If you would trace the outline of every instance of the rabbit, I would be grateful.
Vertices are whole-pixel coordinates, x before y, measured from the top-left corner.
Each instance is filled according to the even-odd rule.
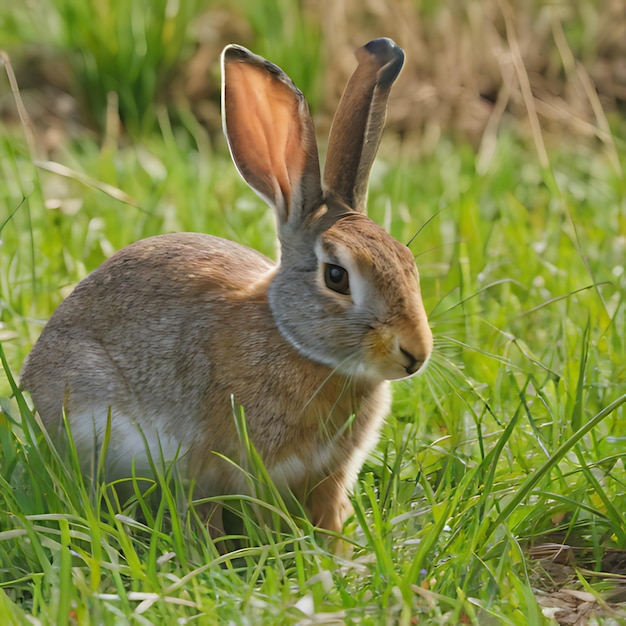
[[[404,63],[404,53],[390,38],[372,40],[356,52],[358,64],[345,89],[332,122],[322,182],[313,123],[304,96],[280,68],[239,45],[228,45],[221,55],[223,127],[233,161],[247,184],[275,210],[280,251],[279,263],[237,243],[203,233],[166,234],[143,239],[120,250],[79,283],[49,320],[23,365],[21,380],[52,439],[65,440],[64,413],[84,471],[94,466],[110,419],[110,434],[105,463],[107,480],[151,474],[151,457],[175,462],[177,470],[207,498],[247,492],[245,457],[233,414],[234,406],[243,406],[249,436],[279,492],[294,496],[315,528],[339,533],[352,510],[349,495],[364,460],[377,441],[379,430],[390,408],[390,381],[413,376],[425,366],[434,345],[421,295],[418,273],[412,252],[366,216],[367,181],[384,126],[389,91]]]

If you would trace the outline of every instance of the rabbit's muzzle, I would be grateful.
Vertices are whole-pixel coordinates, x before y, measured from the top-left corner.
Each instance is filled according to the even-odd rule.
[[[395,320],[391,323],[384,324],[371,330],[366,343],[365,360],[370,371],[374,371],[382,378],[388,380],[396,380],[406,378],[414,375],[423,369],[429,358],[432,351],[433,342],[432,333],[428,324],[426,314],[420,302],[416,311],[402,321]]]

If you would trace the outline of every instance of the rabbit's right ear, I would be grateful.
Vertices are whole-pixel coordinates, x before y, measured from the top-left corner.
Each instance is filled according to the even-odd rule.
[[[356,56],[359,63],[345,88],[331,126],[324,176],[324,184],[329,193],[357,211],[365,214],[369,175],[380,141],[385,121],[390,90],[404,63],[404,53],[391,39],[382,38],[371,41],[357,51]]]
[[[274,207],[281,225],[288,222],[297,224],[322,203],[322,194],[318,154],[313,125],[304,96],[280,68],[240,46],[228,45],[222,53],[222,114],[224,130],[233,160],[243,178],[264,200]]]

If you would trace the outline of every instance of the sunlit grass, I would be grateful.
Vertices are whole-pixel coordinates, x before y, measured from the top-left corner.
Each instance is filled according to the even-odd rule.
[[[355,495],[355,516],[345,529],[352,556],[334,556],[323,538],[313,536],[304,524],[275,534],[244,513],[245,542],[234,553],[219,554],[183,488],[163,499],[156,513],[146,506],[99,499],[81,486],[77,467],[62,465],[39,434],[26,405],[5,399],[2,435],[2,574],[6,611],[49,615],[95,616],[107,624],[118,614],[140,614],[154,621],[201,614],[209,619],[230,615],[237,624],[242,598],[246,618],[300,620],[308,611],[338,613],[340,620],[408,619],[419,614],[452,621],[482,619],[488,614],[513,624],[540,616],[531,589],[527,543],[552,532],[590,546],[599,556],[607,547],[626,548],[623,432],[624,330],[622,256],[618,237],[606,238],[606,233],[619,228],[620,190],[609,172],[598,178],[580,176],[576,198],[564,184],[556,199],[546,192],[540,169],[520,143],[506,139],[491,169],[478,176],[471,152],[455,152],[446,142],[430,161],[389,165],[373,185],[370,201],[372,217],[383,223],[391,206],[391,232],[406,242],[425,224],[411,244],[421,268],[423,292],[436,336],[436,354],[423,377],[395,386],[394,412],[383,431],[380,444],[364,468]],[[87,143],[63,156],[66,165],[126,191],[140,207],[123,204],[100,191],[33,166],[18,135],[3,142],[2,164],[14,172],[13,184],[2,186],[3,202],[11,214],[2,229],[3,346],[14,374],[47,316],[71,286],[116,249],[140,237],[171,230],[202,230],[234,238],[272,255],[274,234],[271,213],[243,186],[226,157],[197,149],[202,144],[185,132],[106,153]],[[555,177],[566,167],[571,181],[579,174],[557,153],[552,164]],[[602,154],[588,154],[595,171],[601,172]],[[575,210],[578,239],[573,236],[567,212]],[[457,188],[448,186],[450,163],[456,167]],[[602,199],[602,213],[593,208]]]
[[[537,581],[527,547],[554,539],[589,549],[595,570],[608,549],[626,549],[625,389],[626,199],[623,120],[613,119],[612,141],[591,145],[568,140],[549,148],[549,166],[542,166],[534,145],[510,131],[501,133],[489,160],[463,145],[442,138],[433,152],[418,159],[411,147],[397,150],[384,140],[369,194],[370,215],[412,249],[420,268],[423,295],[435,335],[435,353],[424,375],[395,385],[393,410],[377,447],[364,466],[353,496],[355,511],[340,545],[313,531],[306,521],[288,514],[250,447],[259,499],[226,502],[240,526],[237,535],[214,543],[202,519],[205,502],[193,502],[188,486],[165,474],[152,486],[162,494],[151,503],[139,490],[129,502],[120,502],[107,485],[82,478],[76,460],[51,448],[14,380],[42,325],[75,284],[116,250],[140,238],[163,232],[191,230],[221,235],[274,255],[274,216],[241,181],[226,153],[213,149],[206,131],[190,118],[174,126],[162,109],[150,109],[142,122],[130,108],[127,116],[152,129],[133,142],[82,140],[64,147],[54,158],[66,169],[34,163],[20,128],[4,129],[0,145],[0,337],[3,362],[0,390],[0,623],[45,623],[307,623],[316,619],[334,623],[472,623],[547,624],[534,597]],[[317,31],[307,31],[307,43],[266,41],[257,52],[318,57]],[[279,2],[250,18],[258,32],[268,31]],[[298,84],[314,91],[319,77],[304,66]],[[105,184],[122,191],[132,201],[124,202],[102,189]],[[244,413],[234,412],[245,440]],[[104,81],[95,67],[93,81]]]

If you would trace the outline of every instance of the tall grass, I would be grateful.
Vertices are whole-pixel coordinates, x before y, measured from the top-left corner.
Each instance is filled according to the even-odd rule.
[[[501,151],[485,175],[476,174],[474,155],[444,142],[433,160],[389,166],[373,184],[370,213],[382,223],[392,206],[391,232],[406,242],[426,223],[411,245],[421,268],[423,291],[437,339],[436,353],[424,377],[395,387],[394,410],[375,454],[367,461],[355,494],[355,517],[345,530],[352,558],[338,557],[305,527],[286,538],[258,527],[253,518],[244,517],[249,541],[238,551],[219,556],[192,505],[178,509],[179,496],[161,500],[161,509],[142,522],[137,504],[104,506],[81,486],[77,468],[63,466],[41,437],[26,405],[17,406],[4,389],[2,435],[3,582],[8,610],[49,616],[90,614],[101,623],[112,623],[118,613],[155,621],[200,615],[207,619],[299,621],[308,613],[336,613],[339,621],[391,619],[406,623],[417,614],[447,621],[497,619],[511,624],[542,619],[532,593],[532,569],[523,546],[552,534],[591,548],[599,562],[605,549],[626,547],[623,441],[624,330],[622,256],[618,240],[606,245],[606,232],[619,227],[620,191],[603,154],[589,154],[573,166],[569,153],[553,156],[552,172],[578,184],[576,205],[565,183],[557,199],[546,190],[540,168],[530,152],[513,139],[502,138]],[[18,137],[4,144],[3,163],[12,162],[22,184],[2,191],[12,215],[3,228],[3,318],[8,374],[16,370],[40,327],[33,318],[46,318],[68,287],[123,243],[151,233],[189,228],[221,233],[272,253],[272,216],[237,179],[228,160],[197,151],[187,134],[167,139],[117,150],[114,155],[82,147],[79,169],[126,190],[142,209],[122,204],[99,191],[33,168]],[[163,163],[164,178],[156,185],[144,168],[147,157]],[[44,190],[56,180],[59,209],[43,209]],[[83,198],[78,212],[63,212],[67,197]],[[567,209],[577,211],[577,240],[566,218]],[[583,165],[600,176],[584,177]],[[187,157],[185,166],[177,165],[182,150]]]
[[[543,134],[529,141],[512,132],[502,132],[480,153],[442,138],[431,153],[418,159],[410,140],[395,149],[387,135],[372,178],[370,215],[411,247],[420,268],[423,294],[436,338],[436,351],[423,377],[394,385],[394,407],[376,450],[367,461],[353,494],[354,514],[339,545],[314,532],[306,521],[288,515],[257,462],[250,469],[264,499],[227,502],[243,533],[214,543],[202,521],[203,502],[193,502],[187,486],[163,474],[154,485],[162,494],[151,507],[139,491],[129,502],[119,502],[105,483],[83,479],[74,456],[61,457],[49,443],[14,381],[23,359],[49,315],[77,281],[126,243],[160,232],[191,230],[218,234],[274,254],[273,216],[239,179],[226,154],[212,149],[207,132],[190,118],[178,127],[149,107],[153,131],[123,145],[84,138],[59,153],[61,165],[34,163],[20,127],[4,128],[0,149],[0,352],[3,373],[0,386],[0,623],[60,623],[401,623],[547,624],[534,594],[550,584],[528,552],[532,543],[562,542],[587,551],[580,578],[593,593],[606,593],[606,583],[585,570],[601,570],[605,553],[626,548],[626,460],[624,455],[626,367],[625,253],[626,221],[625,153],[619,117],[610,136],[592,146],[564,137],[560,145],[538,150]],[[130,203],[104,191],[113,187],[128,195]],[[306,53],[317,55],[315,29]],[[260,507],[269,512],[263,522],[254,513]],[[244,414],[235,412],[245,439]],[[259,32],[270,28],[255,14]]]
[[[69,75],[70,88],[80,102],[87,123],[103,130],[119,116],[127,129],[135,135],[155,129],[158,105],[163,105],[169,99],[167,88],[183,61],[191,52],[191,37],[188,31],[191,20],[199,10],[200,0],[142,0],[130,3],[119,0],[53,0],[49,3],[35,1],[9,11],[7,7],[0,7],[0,18],[13,23],[17,31],[32,44],[42,45],[58,66],[53,80],[62,85]]]

